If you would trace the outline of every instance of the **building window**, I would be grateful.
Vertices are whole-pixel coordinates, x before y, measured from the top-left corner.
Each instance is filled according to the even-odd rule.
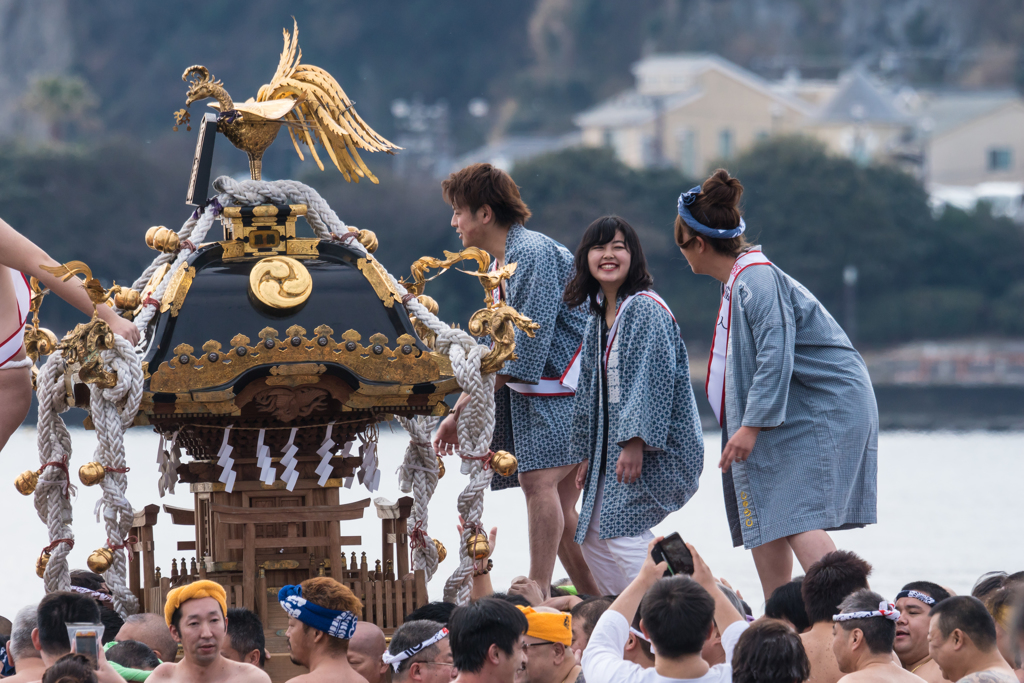
[[[734,143],[732,129],[722,129],[719,134],[719,157],[724,160],[728,160],[732,158],[734,149]]]
[[[1012,150],[1008,147],[1000,147],[996,148],[992,148],[988,150],[988,162],[987,166],[989,171],[1006,171],[1012,169]]]
[[[692,177],[698,176],[702,170],[698,168],[697,149],[697,140],[695,131],[692,129],[683,129],[676,132],[680,170],[686,175]]]

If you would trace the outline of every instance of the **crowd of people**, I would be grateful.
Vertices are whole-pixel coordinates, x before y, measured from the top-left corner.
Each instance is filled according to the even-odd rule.
[[[358,619],[363,606],[348,587],[327,576],[282,588],[277,597],[289,620],[284,635],[292,663],[309,670],[290,679],[295,682],[382,683],[663,683],[669,681],[757,683],[857,683],[864,681],[900,683],[1024,683],[1024,573],[993,572],[980,577],[969,595],[956,595],[951,589],[926,580],[909,581],[895,596],[883,596],[870,588],[871,564],[849,551],[833,551],[812,564],[805,575],[777,588],[764,605],[764,615],[756,619],[746,601],[711,570],[694,546],[688,546],[693,558],[693,574],[666,576],[667,565],[648,553],[636,577],[617,595],[585,595],[565,580],[546,592],[525,576],[516,579],[506,592],[492,592],[487,577],[477,583],[469,605],[433,601],[411,612],[389,638],[378,626]],[[146,681],[267,683],[265,625],[251,610],[228,608],[225,589],[203,579],[170,591],[163,614],[136,614],[123,621],[110,607],[110,594],[100,575],[76,570],[71,591],[51,593],[16,614],[2,652],[3,677],[13,683],[112,683]],[[102,624],[102,645],[93,656],[79,652],[69,633],[69,624]]]

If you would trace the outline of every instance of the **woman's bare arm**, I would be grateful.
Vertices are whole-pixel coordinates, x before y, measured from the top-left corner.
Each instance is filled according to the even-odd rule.
[[[93,304],[80,280],[76,277],[64,282],[61,278],[43,270],[42,266],[56,266],[60,265],[42,249],[0,218],[0,244],[4,245],[0,252],[0,264],[22,272],[29,277],[35,277],[46,287],[89,317],[93,315]],[[96,310],[99,316],[111,327],[114,332],[134,344],[138,343],[140,335],[134,324],[117,315],[111,308],[101,304]]]

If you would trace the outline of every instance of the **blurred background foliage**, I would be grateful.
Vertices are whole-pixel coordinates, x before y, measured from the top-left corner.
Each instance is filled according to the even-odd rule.
[[[329,70],[347,90],[365,120],[387,137],[396,134],[389,108],[395,98],[445,99],[450,105],[453,150],[458,154],[509,132],[560,133],[570,129],[572,114],[633,84],[629,65],[651,51],[708,50],[775,78],[796,60],[806,77],[830,73],[895,50],[885,66],[893,80],[922,85],[1024,84],[1024,0],[955,1],[805,0],[554,0],[512,3],[440,3],[435,0],[328,0],[224,2],[126,3],[116,0],[66,1],[74,58],[70,76],[38,80],[23,104],[51,128],[51,141],[41,146],[15,140],[0,146],[0,215],[63,261],[85,259],[103,279],[131,283],[153,256],[142,241],[150,225],[180,226],[192,209],[183,203],[196,132],[171,132],[172,112],[184,105],[182,73],[189,64],[205,64],[238,101],[251,96],[273,75],[281,45],[281,31],[297,18],[304,60]],[[981,209],[971,214],[949,209],[936,218],[929,210],[924,190],[914,179],[888,167],[864,167],[826,154],[804,139],[772,139],[728,164],[745,185],[744,206],[752,237],[762,242],[768,256],[808,287],[842,321],[842,269],[858,266],[858,337],[869,346],[918,338],[1024,334],[1024,239],[1020,228]],[[512,171],[534,213],[530,224],[574,249],[584,228],[600,214],[621,214],[641,232],[659,291],[671,302],[688,342],[707,347],[718,299],[717,283],[691,274],[671,239],[677,194],[699,181],[672,170],[632,171],[603,150],[572,150],[531,160]],[[459,246],[436,179],[397,177],[388,157],[365,157],[382,183],[346,184],[337,172],[300,162],[283,139],[264,158],[265,176],[300,178],[320,191],[347,223],[375,230],[381,241],[380,258],[394,274],[406,273],[414,258]],[[463,275],[453,272],[428,288],[449,320],[463,322],[482,301],[481,291]],[[220,139],[213,174],[244,174],[246,157]],[[48,300],[43,319],[61,332],[80,320],[79,314]],[[471,116],[466,105],[476,97],[490,103],[486,116]]]

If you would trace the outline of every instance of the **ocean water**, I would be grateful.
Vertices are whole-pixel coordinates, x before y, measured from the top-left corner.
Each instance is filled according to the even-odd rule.
[[[1024,479],[1024,432],[886,432],[879,438],[878,525],[834,534],[837,546],[855,551],[873,563],[872,588],[891,598],[906,581],[929,580],[967,593],[977,577],[988,570],[1024,570],[1024,521],[1017,508]],[[20,471],[39,468],[35,427],[23,427],[0,453],[0,521],[4,530],[0,566],[6,590],[0,591],[0,615],[12,618],[19,607],[42,598],[43,586],[34,569],[36,557],[48,541],[44,524],[37,517],[32,498],[19,496],[12,483]],[[719,471],[720,433],[711,431],[705,435],[706,459],[700,490],[683,509],[671,515],[654,530],[657,535],[677,531],[698,548],[714,572],[740,590],[757,613],[763,611],[760,586],[749,551],[732,547],[728,532]],[[528,571],[528,544],[525,501],[519,489],[487,493],[483,525],[498,527],[492,578],[496,590],[505,589],[514,577]],[[178,485],[175,494],[160,498],[157,493],[156,434],[137,427],[126,435],[127,460],[130,467],[128,496],[136,510],[152,503],[193,508],[193,497],[186,485]],[[467,482],[454,458],[446,458],[447,474],[440,482],[430,505],[430,534],[443,542],[450,553],[429,585],[430,598],[440,599],[445,579],[455,567],[458,544],[456,498]],[[343,503],[382,496],[393,501],[402,496],[395,472],[403,456],[408,438],[396,424],[393,432],[384,426],[380,438],[381,488],[373,494],[358,486],[342,491]],[[93,511],[99,496],[99,488],[79,486],[74,505],[76,545],[70,557],[73,568],[85,567],[88,555],[106,539]],[[194,540],[192,527],[171,525],[169,516],[161,512],[155,534],[158,566],[169,576],[171,558],[191,555],[173,550],[178,540]],[[361,535],[370,563],[380,556],[380,525],[371,505],[364,520],[343,523],[342,535]],[[96,433],[72,428],[72,471],[93,458]],[[554,578],[565,575],[559,564]]]

